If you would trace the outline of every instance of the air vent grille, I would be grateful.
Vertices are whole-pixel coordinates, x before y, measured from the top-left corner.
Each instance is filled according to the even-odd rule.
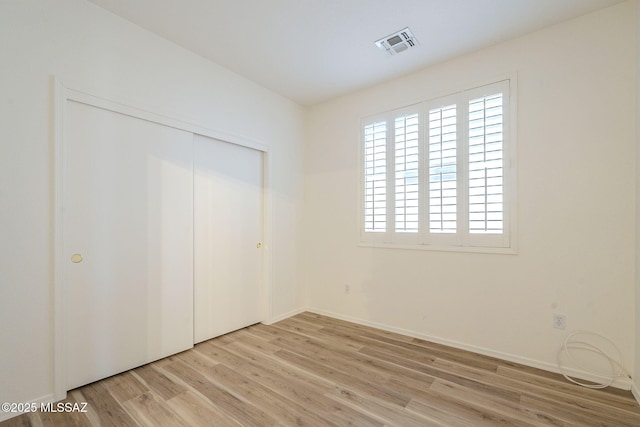
[[[405,51],[418,45],[418,41],[408,27],[383,38],[375,42],[376,46],[390,55],[394,55]]]

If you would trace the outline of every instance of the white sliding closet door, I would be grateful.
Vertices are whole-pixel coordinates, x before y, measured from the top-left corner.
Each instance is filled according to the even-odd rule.
[[[262,305],[262,254],[261,245],[263,229],[263,155],[260,151],[201,136],[194,135],[195,251],[195,267],[194,342],[200,342],[264,320]]]
[[[66,258],[62,275],[65,291],[67,390],[193,347],[193,139],[191,133],[80,103],[67,101],[66,165],[63,180],[63,253]]]

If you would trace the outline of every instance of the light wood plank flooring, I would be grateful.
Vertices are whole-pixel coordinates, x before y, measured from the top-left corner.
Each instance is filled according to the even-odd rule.
[[[88,413],[37,413],[23,415],[1,423],[0,427],[17,426],[269,426],[275,425],[342,426],[478,426],[483,425],[640,426],[640,409],[630,393],[616,389],[592,390],[570,384],[558,375],[412,338],[309,313],[303,313],[270,326],[256,325],[197,345],[191,350],[71,391],[66,402],[88,402]]]

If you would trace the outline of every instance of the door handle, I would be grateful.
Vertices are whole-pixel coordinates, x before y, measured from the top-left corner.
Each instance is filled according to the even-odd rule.
[[[256,245],[256,249],[257,247],[258,249],[262,247],[262,242],[258,242]]]
[[[83,261],[83,257],[81,254],[77,253],[76,253],[71,256],[71,261],[74,263],[80,263]]]

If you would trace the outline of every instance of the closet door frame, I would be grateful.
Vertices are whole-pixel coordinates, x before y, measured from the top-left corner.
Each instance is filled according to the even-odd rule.
[[[53,219],[52,264],[53,346],[53,400],[58,401],[67,398],[66,333],[66,293],[64,271],[68,258],[64,252],[63,212],[65,207],[65,185],[64,178],[67,137],[67,106],[70,101],[80,103],[178,129],[233,144],[261,151],[263,156],[263,246],[261,291],[264,322],[268,322],[272,319],[271,264],[272,266],[270,246],[272,227],[270,179],[271,159],[268,145],[246,137],[210,129],[183,118],[177,118],[162,111],[142,108],[133,105],[128,101],[108,99],[66,87],[53,75],[51,79],[52,109],[52,142],[53,154],[52,205]]]

